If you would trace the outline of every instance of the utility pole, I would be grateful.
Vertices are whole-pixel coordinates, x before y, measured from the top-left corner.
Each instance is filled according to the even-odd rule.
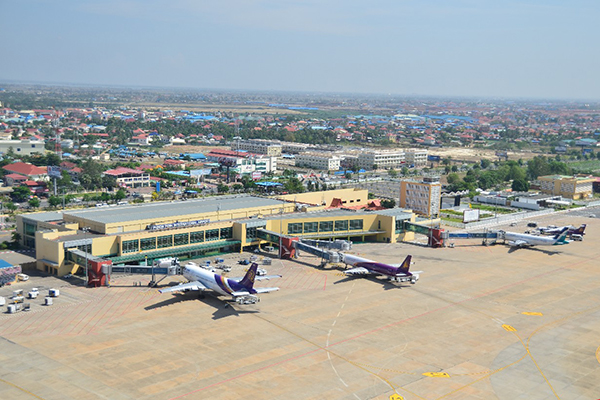
[[[87,234],[89,230],[89,227],[85,227],[81,229],[84,231],[84,236],[85,256],[85,274],[86,288],[89,284],[88,269],[88,249],[87,238]]]

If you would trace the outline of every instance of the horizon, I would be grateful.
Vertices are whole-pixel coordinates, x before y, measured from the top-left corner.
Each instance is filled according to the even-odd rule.
[[[18,39],[18,44],[5,47],[0,81],[47,85],[203,90],[217,91],[350,94],[410,97],[590,101],[600,101],[600,81],[596,77],[600,56],[592,44],[600,40],[600,29],[593,18],[600,10],[600,4],[591,0],[575,0],[566,6],[557,0],[509,0],[500,4],[490,1],[459,0],[419,2],[378,0],[367,5],[355,0],[331,0],[326,2],[286,0],[230,0],[224,3],[197,3],[184,0],[68,1],[58,3],[41,0],[26,2],[11,0],[4,3],[5,14],[24,17],[7,19],[0,29],[1,35]]]

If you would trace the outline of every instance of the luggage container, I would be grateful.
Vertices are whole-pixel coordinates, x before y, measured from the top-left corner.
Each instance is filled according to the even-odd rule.
[[[38,297],[39,293],[38,291],[30,291],[28,294],[29,299],[34,299]]]
[[[52,297],[58,297],[60,293],[59,290],[60,289],[49,289],[49,296]]]
[[[46,297],[45,300],[45,305],[47,306],[51,306],[53,303],[53,298],[49,297]]]

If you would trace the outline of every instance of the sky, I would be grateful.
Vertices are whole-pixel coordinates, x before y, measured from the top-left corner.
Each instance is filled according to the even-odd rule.
[[[0,0],[0,37],[4,38],[0,51],[0,82],[58,83],[142,87],[169,87],[230,90],[365,93],[400,95],[600,100],[600,0],[586,0],[268,0]]]

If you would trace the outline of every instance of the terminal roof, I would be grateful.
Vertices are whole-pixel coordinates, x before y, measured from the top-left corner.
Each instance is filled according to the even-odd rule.
[[[233,196],[224,196],[212,197],[196,200],[192,200],[154,203],[124,206],[109,207],[79,211],[65,212],[66,215],[106,224],[130,221],[145,220],[151,220],[160,221],[180,217],[183,219],[193,214],[214,213],[218,211],[223,212],[240,209],[274,206],[286,204],[284,201],[274,199],[243,195],[237,195]]]

